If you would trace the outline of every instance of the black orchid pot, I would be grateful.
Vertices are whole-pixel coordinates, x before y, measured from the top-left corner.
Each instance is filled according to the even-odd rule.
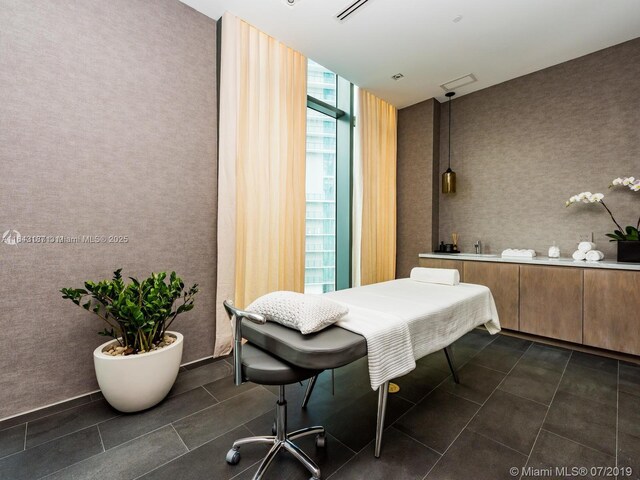
[[[623,262],[640,263],[640,241],[636,240],[627,240],[623,241],[619,240],[621,241],[617,241],[617,262]]]

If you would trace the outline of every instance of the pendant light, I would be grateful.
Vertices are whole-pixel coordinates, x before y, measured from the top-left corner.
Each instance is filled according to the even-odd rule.
[[[451,102],[452,98],[455,94],[455,92],[448,92],[444,95],[449,99],[448,103],[449,107],[449,116],[448,120],[449,124],[448,133],[448,167],[446,171],[442,174],[442,193],[446,194],[449,193],[456,193],[456,174],[451,168]]]

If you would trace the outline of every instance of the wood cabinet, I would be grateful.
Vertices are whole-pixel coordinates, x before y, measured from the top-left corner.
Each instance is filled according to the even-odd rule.
[[[583,268],[520,265],[520,331],[577,343],[582,343],[583,292]]]
[[[495,263],[480,261],[464,261],[464,282],[487,286],[491,291],[494,298],[499,316],[500,325],[504,328],[514,330],[519,330],[519,274],[520,266],[516,264],[499,263]]]
[[[636,355],[640,355],[640,272],[630,271],[600,270],[589,270],[584,272],[584,344]]]
[[[503,328],[589,346],[640,356],[640,271],[629,271],[614,269],[508,263],[484,261],[459,260],[448,258],[419,258],[419,266],[434,268],[454,268],[459,270],[461,281],[487,286],[492,292]]]
[[[465,281],[464,278],[463,262],[458,260],[443,259],[425,258],[419,258],[419,266],[422,267],[433,268],[456,269],[459,271],[460,277],[460,281]]]

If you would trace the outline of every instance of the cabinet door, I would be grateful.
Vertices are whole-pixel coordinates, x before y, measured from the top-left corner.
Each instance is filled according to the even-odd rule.
[[[515,264],[507,264],[493,263],[481,261],[466,261],[464,264],[464,274],[465,282],[487,286],[491,291],[495,301],[499,316],[500,323],[503,328],[515,330],[519,330],[519,270],[520,266]]]
[[[520,265],[520,331],[576,343],[582,343],[583,289],[583,270],[578,268]]]
[[[458,269],[460,276],[460,282],[464,281],[463,272],[463,262],[458,260],[443,259],[427,258],[419,258],[419,267],[435,268],[452,269]]]
[[[584,272],[584,343],[588,345],[632,354],[640,356],[640,272],[631,272],[608,270],[589,270]]]

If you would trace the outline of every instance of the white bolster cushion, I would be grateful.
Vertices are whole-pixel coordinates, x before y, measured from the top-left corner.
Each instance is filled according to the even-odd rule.
[[[276,322],[290,328],[298,330],[303,334],[307,334],[319,331],[343,318],[348,312],[348,307],[319,295],[304,294],[290,291],[278,291],[261,296],[249,305],[247,311],[264,315],[268,320]]]
[[[426,268],[422,267],[414,267],[410,274],[410,278],[415,281],[430,283],[449,285],[454,286],[460,284],[460,278],[459,271],[455,269]]]

